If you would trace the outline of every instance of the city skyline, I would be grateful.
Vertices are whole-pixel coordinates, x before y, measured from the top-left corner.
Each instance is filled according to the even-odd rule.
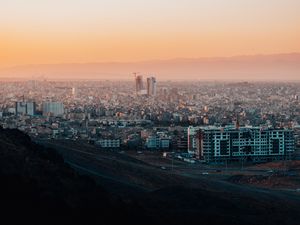
[[[88,224],[176,225],[187,224],[220,225],[230,224],[261,225],[299,225],[300,213],[300,90],[300,0],[175,0],[2,0],[0,10],[0,194],[4,223],[15,224]]]

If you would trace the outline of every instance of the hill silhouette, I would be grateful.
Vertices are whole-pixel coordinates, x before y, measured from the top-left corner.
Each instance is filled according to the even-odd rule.
[[[2,211],[1,214],[7,217],[8,224],[20,223],[24,224],[90,224],[95,222],[99,224],[106,223],[112,224],[121,218],[122,214],[126,217],[129,215],[120,211],[119,207],[126,209],[121,200],[115,198],[99,186],[89,177],[80,175],[67,165],[62,158],[56,151],[39,146],[32,142],[28,136],[17,130],[6,130],[0,129],[0,177],[1,181],[0,190],[0,203]],[[114,211],[117,210],[118,217],[113,216]],[[3,216],[0,220],[5,221]]]
[[[171,186],[152,191],[135,194],[131,192],[125,197],[112,192],[107,188],[101,187],[101,180],[97,183],[89,177],[81,175],[64,162],[64,158],[53,149],[43,147],[32,142],[28,136],[17,130],[0,129],[0,194],[1,216],[0,220],[2,224],[116,224],[121,222],[128,224],[208,224],[214,225],[231,224],[259,225],[264,224],[298,224],[300,216],[299,199],[283,195],[273,195],[265,191],[258,191],[257,195],[249,194],[251,189],[241,189],[233,184],[231,189],[225,189],[210,186],[199,188],[182,185]]]

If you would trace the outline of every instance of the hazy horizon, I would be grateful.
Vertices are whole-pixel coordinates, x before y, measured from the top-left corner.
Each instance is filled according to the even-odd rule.
[[[165,61],[186,60],[204,60],[202,59],[209,60],[230,59],[234,58],[253,57],[277,56],[286,55],[300,55],[300,51],[298,52],[290,52],[270,53],[266,54],[262,53],[248,54],[240,54],[225,56],[210,56],[188,57],[180,57],[180,56],[162,59],[160,58],[149,59],[139,60],[134,60],[122,61],[114,60],[110,61],[108,60],[100,61],[102,60],[96,61],[92,61],[78,62],[74,61],[70,62],[64,62],[42,63],[33,63],[17,64],[6,66],[4,66],[0,67],[0,70],[11,69],[11,68],[27,66],[49,65],[59,65],[66,64],[64,65],[79,64],[112,64],[116,63],[120,64],[133,63],[157,62],[161,61]]]
[[[63,1],[53,0],[38,1],[6,0],[1,4],[0,17],[0,77],[20,77],[46,76],[52,79],[129,79],[132,72],[157,75],[159,79],[218,80],[299,80],[300,68],[300,33],[299,28],[300,16],[299,12],[300,1],[294,0],[275,0],[271,2],[255,0],[230,0],[226,1],[220,0],[209,1],[205,0],[166,1],[108,0],[101,1],[89,0],[67,0]]]
[[[288,81],[300,79],[300,53],[290,53],[288,54],[270,54],[248,55],[228,57],[221,57],[181,58],[165,60],[156,60],[132,62],[107,62],[77,63],[39,64],[23,65],[0,69],[0,77],[8,77],[32,79],[34,77],[44,76],[52,80],[80,80],[84,79],[97,80],[109,79],[112,80],[128,80],[133,79],[132,72],[138,72],[143,75],[148,76],[150,75],[155,76],[160,80],[252,80],[250,81],[260,80],[264,81],[271,80],[284,80]]]

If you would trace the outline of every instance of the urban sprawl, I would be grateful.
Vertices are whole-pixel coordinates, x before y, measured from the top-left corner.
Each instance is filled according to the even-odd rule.
[[[135,73],[133,80],[125,81],[49,81],[43,78],[21,81],[1,81],[0,86],[0,125],[4,128],[15,128],[23,131],[33,138],[42,139],[68,139],[76,141],[85,141],[97,146],[101,149],[120,150],[120,151],[131,150],[141,151],[145,150],[177,153],[181,157],[190,162],[202,161],[207,162],[229,160],[241,160],[260,161],[284,159],[293,157],[293,153],[300,142],[299,136],[300,132],[299,83],[243,82],[209,82],[199,81],[189,82],[163,81],[157,82],[156,76],[147,76],[145,80],[142,75]]]

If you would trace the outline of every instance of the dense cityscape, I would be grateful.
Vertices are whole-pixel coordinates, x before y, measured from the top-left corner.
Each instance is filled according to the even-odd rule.
[[[203,159],[203,152],[201,157],[198,131],[202,129],[218,129],[216,130],[247,128],[251,130],[257,127],[261,130],[283,130],[291,132],[292,146],[300,141],[298,137],[300,120],[299,97],[299,83],[245,82],[189,82],[161,81],[153,76],[143,76],[134,72],[132,80],[124,81],[49,81],[44,78],[25,81],[1,82],[0,94],[0,123],[3,128],[16,128],[28,134],[33,138],[48,139],[68,139],[88,142],[102,148],[121,150],[151,150],[190,153],[188,157]],[[248,148],[248,152],[240,156],[252,155]],[[282,155],[286,155],[287,151],[283,150]],[[280,142],[284,149],[286,144]],[[249,142],[245,148],[250,146]]]
[[[300,0],[274,0],[270,1],[252,0],[163,0],[82,0],[44,1],[5,0],[1,2],[0,15],[0,224],[6,225],[113,225],[117,224],[148,225],[300,225],[300,220],[300,14]]]

